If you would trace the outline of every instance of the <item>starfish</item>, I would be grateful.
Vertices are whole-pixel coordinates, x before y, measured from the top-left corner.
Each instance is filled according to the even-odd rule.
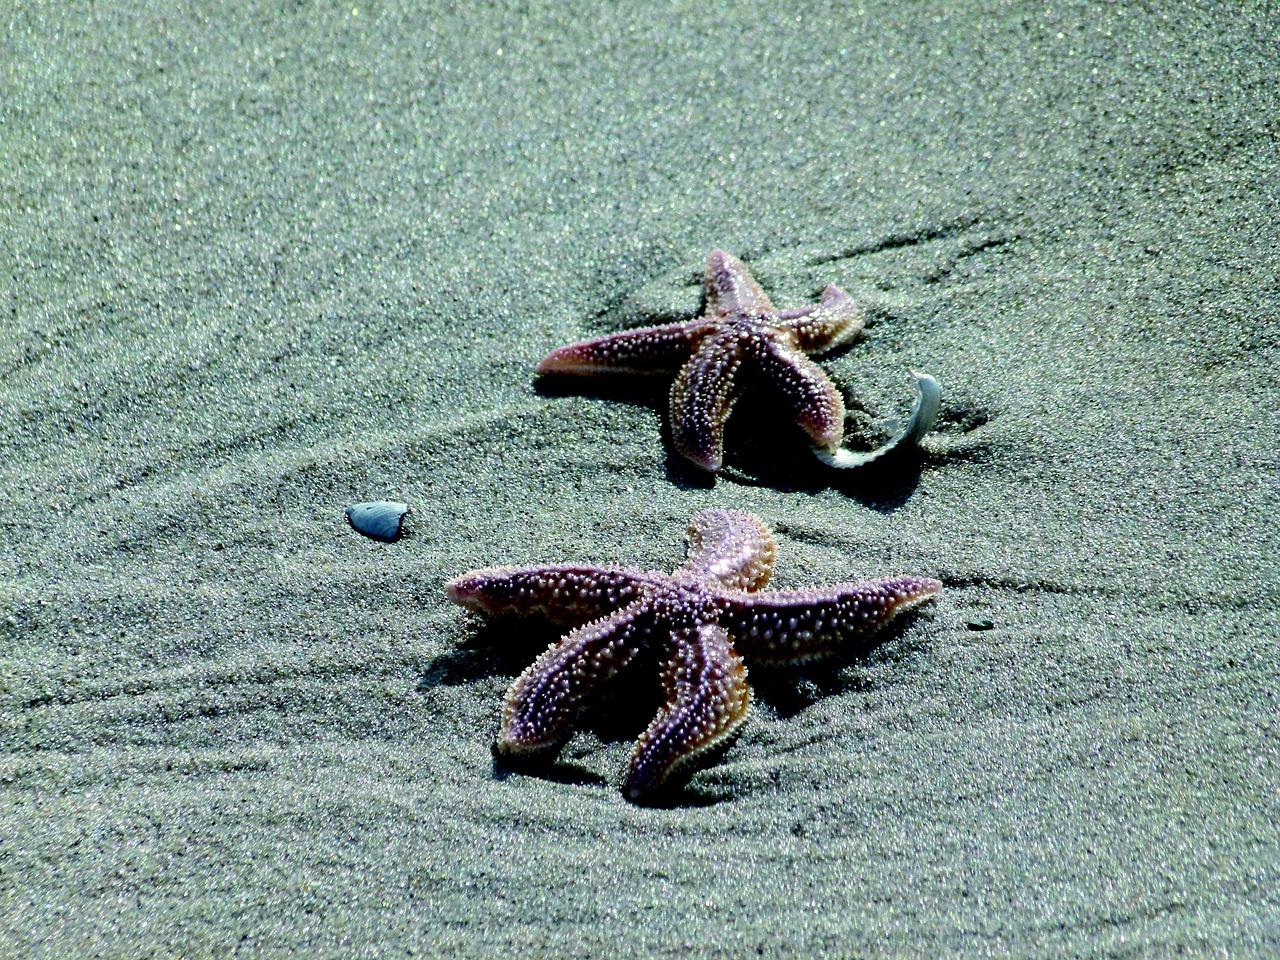
[[[864,326],[861,308],[840,288],[828,284],[819,304],[778,312],[742,262],[731,254],[715,249],[708,259],[705,275],[706,313],[690,321],[626,331],[561,347],[544,356],[536,368],[539,374],[660,373],[679,370],[670,394],[670,416],[674,443],[681,454],[709,473],[719,471],[723,461],[723,426],[744,386],[761,380],[771,385],[819,453],[834,456],[842,443],[845,413],[843,397],[826,375],[807,355],[827,353],[850,341]]]
[[[937,580],[913,576],[804,589],[761,592],[771,577],[777,547],[766,525],[750,513],[706,509],[694,515],[688,527],[687,561],[673,573],[584,565],[491,568],[469,572],[445,584],[448,598],[464,607],[491,615],[538,615],[572,629],[519,676],[507,691],[496,751],[505,755],[526,755],[556,747],[568,737],[573,720],[585,704],[648,649],[657,647],[666,702],[635,745],[625,783],[625,795],[633,801],[645,798],[734,734],[746,718],[750,697],[744,655],[760,662],[792,663],[828,654],[838,645],[876,632],[900,612],[923,602],[942,589]]]

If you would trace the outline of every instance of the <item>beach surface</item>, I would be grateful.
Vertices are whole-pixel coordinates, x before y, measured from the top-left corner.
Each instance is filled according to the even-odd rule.
[[[1191,4],[504,3],[481,9],[355,1],[344,4],[20,4],[0,24],[0,948],[4,956],[1094,957],[1271,956],[1280,951],[1280,401],[1280,97],[1275,10],[1257,3],[1216,14]],[[668,570],[680,564],[689,516],[708,506],[754,512],[776,531],[780,589],[909,573],[939,578],[945,592],[872,643],[799,669],[752,666],[753,712],[737,741],[661,806],[630,805],[618,789],[629,753],[655,706],[656,674],[630,674],[553,760],[513,772],[491,756],[505,687],[557,634],[535,620],[492,624],[447,602],[442,584],[476,566],[579,562]],[[740,256],[780,307],[806,306],[833,282],[867,305],[867,336],[820,364],[847,396],[850,446],[873,444],[878,423],[908,409],[914,368],[942,383],[942,418],[914,467],[839,473],[822,466],[766,395],[745,399],[730,424],[726,470],[710,482],[671,450],[665,380],[539,383],[533,367],[549,349],[589,336],[697,315],[704,259],[717,247]],[[402,540],[376,544],[350,529],[344,507],[381,498],[411,504]]]

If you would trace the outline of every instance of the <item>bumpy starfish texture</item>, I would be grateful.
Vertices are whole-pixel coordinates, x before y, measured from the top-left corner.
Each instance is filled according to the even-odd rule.
[[[718,249],[709,256],[705,274],[706,312],[695,320],[622,332],[561,347],[544,357],[536,369],[541,374],[659,373],[679,370],[670,394],[670,416],[675,445],[681,454],[706,471],[715,472],[723,465],[723,426],[743,388],[754,380],[770,384],[818,450],[834,456],[842,442],[845,412],[842,396],[822,370],[806,356],[827,353],[852,339],[865,325],[862,310],[845,292],[830,284],[818,305],[778,312],[740,259]]]
[[[584,705],[649,647],[658,647],[666,703],[635,745],[625,783],[625,794],[634,801],[648,796],[709,751],[724,743],[745,721],[750,699],[744,656],[768,663],[791,663],[825,655],[841,644],[876,632],[900,612],[927,600],[942,589],[939,581],[913,576],[796,590],[761,592],[771,577],[777,547],[767,527],[753,515],[733,511],[705,510],[695,514],[688,527],[689,548],[686,562],[673,573],[580,565],[487,569],[469,572],[445,584],[448,598],[465,607],[491,615],[539,615],[572,629],[519,676],[507,691],[497,749],[503,754],[524,755],[559,746],[570,734],[571,723]]]

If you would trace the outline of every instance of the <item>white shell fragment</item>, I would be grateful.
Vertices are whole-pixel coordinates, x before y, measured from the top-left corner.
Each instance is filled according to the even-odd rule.
[[[345,513],[352,527],[358,532],[372,539],[389,543],[397,540],[401,537],[403,518],[411,511],[406,503],[389,501],[374,501],[347,506]]]
[[[826,464],[839,469],[849,469],[868,465],[897,449],[916,445],[923,436],[934,428],[940,408],[941,391],[938,382],[931,375],[910,371],[916,380],[917,394],[906,427],[900,426],[895,419],[886,421],[885,427],[891,434],[890,439],[883,445],[869,452],[855,453],[841,447],[833,452],[822,448],[814,448],[815,455]]]

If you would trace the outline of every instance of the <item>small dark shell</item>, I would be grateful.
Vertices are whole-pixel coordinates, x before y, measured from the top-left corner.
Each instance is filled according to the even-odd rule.
[[[401,502],[385,501],[366,502],[347,506],[345,513],[352,527],[358,532],[372,539],[389,543],[398,540],[401,536],[403,520],[410,510],[407,504]]]

